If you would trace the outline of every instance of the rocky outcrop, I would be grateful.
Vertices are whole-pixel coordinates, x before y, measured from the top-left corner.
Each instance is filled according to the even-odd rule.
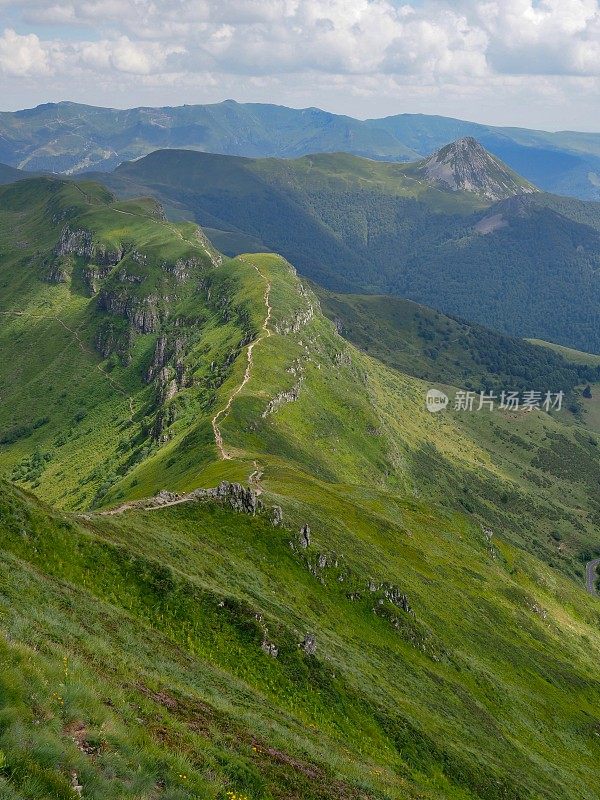
[[[262,414],[263,419],[264,418],[275,412],[282,406],[288,403],[294,402],[298,400],[302,383],[302,379],[300,382],[290,390],[281,392],[269,402],[265,410]]]
[[[240,513],[256,514],[263,506],[255,489],[243,487],[242,484],[223,481],[215,488],[194,490],[188,497],[191,499],[211,499],[219,502],[227,506]]]
[[[180,336],[172,338],[163,333],[158,338],[156,342],[152,361],[146,373],[145,379],[147,383],[151,383],[154,378],[171,362],[174,362],[174,367],[177,377],[178,384],[182,386],[184,382],[184,375],[185,371],[181,356],[185,350],[186,342],[184,338]]]
[[[265,653],[273,658],[277,658],[279,652],[278,648],[275,644],[268,641],[268,640],[264,639],[261,644],[261,648]]]
[[[128,365],[131,359],[130,352],[132,341],[132,332],[125,322],[121,320],[107,318],[101,323],[96,332],[94,343],[95,348],[104,358],[108,358],[114,353],[118,355],[124,365]]]
[[[296,312],[290,320],[284,320],[279,322],[274,326],[277,333],[281,335],[286,335],[298,332],[313,319],[314,313],[312,305],[307,310]]]
[[[306,523],[300,528],[299,540],[300,548],[305,549],[309,547],[311,543],[311,532],[310,528]]]
[[[137,332],[145,334],[155,332],[159,326],[160,318],[158,307],[158,299],[154,294],[144,298],[136,298],[125,293],[106,290],[101,290],[98,299],[98,308],[111,314],[125,318]]]
[[[50,265],[46,278],[47,281],[52,284],[58,284],[67,282],[68,276],[63,264],[59,262],[55,262]]]
[[[311,296],[303,285],[299,284],[298,290],[301,297],[307,301],[307,307],[303,310],[297,310],[289,320],[282,320],[275,324],[274,328],[277,333],[281,335],[286,335],[298,332],[313,319],[315,311]]]
[[[179,259],[173,264],[164,261],[162,265],[163,270],[173,276],[177,283],[182,283],[188,280],[194,271],[200,267],[200,260],[194,257],[191,257],[187,259]]]
[[[178,384],[176,379],[167,367],[163,367],[160,371],[157,377],[157,401],[159,405],[163,405],[173,398],[178,393]]]
[[[310,633],[305,635],[304,639],[300,646],[304,652],[308,655],[312,656],[316,655],[317,649],[317,643],[315,635]]]
[[[56,245],[55,252],[56,256],[63,256],[73,254],[87,259],[91,259],[94,251],[91,232],[86,230],[80,229],[74,230],[68,225],[63,228],[58,244]]]
[[[55,248],[55,255],[59,257],[70,255],[76,255],[104,267],[113,267],[121,261],[124,255],[124,249],[120,247],[112,249],[93,241],[92,233],[84,229],[73,229],[68,224],[63,229],[58,243]]]
[[[170,440],[171,437],[168,432],[168,428],[172,425],[175,420],[177,415],[175,407],[171,406],[164,408],[160,408],[155,417],[154,422],[150,430],[150,435],[153,441],[163,444]]]
[[[99,290],[102,282],[108,275],[112,269],[112,265],[106,265],[88,264],[83,269],[82,275],[88,290],[91,294],[96,294]]]
[[[101,513],[101,515],[113,515],[136,509],[141,510],[151,510],[179,504],[203,500],[213,500],[240,513],[245,513],[253,515],[265,509],[255,489],[244,487],[240,484],[223,481],[215,488],[200,488],[186,494],[179,494],[163,490],[152,498],[126,503],[114,509]]]
[[[283,523],[283,513],[281,508],[278,504],[272,507],[271,518],[271,522],[274,527],[280,527]]]

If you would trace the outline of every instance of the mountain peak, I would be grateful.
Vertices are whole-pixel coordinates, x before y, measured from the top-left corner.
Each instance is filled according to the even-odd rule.
[[[492,155],[474,137],[468,136],[459,139],[443,147],[417,165],[417,171],[420,176],[437,187],[453,191],[469,191],[491,200],[501,200],[519,194],[532,193],[538,191],[536,187],[520,176],[499,159]]]

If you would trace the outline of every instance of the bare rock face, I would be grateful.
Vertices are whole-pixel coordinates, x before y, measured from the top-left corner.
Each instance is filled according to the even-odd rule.
[[[305,636],[303,641],[300,646],[304,651],[307,655],[314,656],[317,650],[317,643],[315,635],[310,633]]]
[[[92,259],[93,251],[92,236],[90,231],[82,230],[72,230],[68,224],[62,231],[60,239],[55,249],[56,256],[63,256],[71,254],[77,255],[88,259]]]
[[[145,378],[147,383],[150,383],[171,361],[175,360],[174,368],[177,376],[177,383],[180,388],[185,384],[185,371],[183,363],[179,358],[185,349],[186,342],[183,337],[172,338],[163,333],[158,338],[156,342],[152,361],[147,371]]]
[[[101,267],[112,267],[119,263],[125,254],[122,246],[113,250],[99,244],[94,244],[91,232],[84,229],[72,229],[68,225],[63,228],[60,239],[55,249],[55,255],[59,256],[74,255],[84,258],[89,261],[93,261]]]
[[[416,166],[416,174],[432,185],[446,190],[471,192],[491,200],[501,200],[516,195],[537,192],[537,188],[513,171],[505,164],[486,150],[473,137],[465,137],[445,146]]]
[[[163,265],[163,269],[174,277],[178,283],[182,283],[189,279],[193,271],[199,267],[200,261],[194,257],[186,259],[178,259],[173,265],[166,262]]]
[[[124,293],[102,290],[99,295],[98,300],[99,308],[111,314],[127,319],[138,333],[152,333],[157,330],[160,320],[157,304],[158,300],[154,295],[139,300]]]
[[[262,414],[263,419],[264,418],[275,412],[282,406],[288,403],[294,402],[298,400],[302,383],[302,378],[298,384],[288,391],[281,392],[269,402],[265,410]]]
[[[206,489],[198,489],[190,495],[194,499],[213,499],[222,502],[238,512],[253,514],[263,507],[256,491],[251,488],[246,488],[238,483],[230,483],[224,480],[216,488]]]
[[[311,543],[311,534],[310,527],[305,523],[300,530],[299,541],[301,548],[305,549],[309,547]]]
[[[89,264],[84,267],[83,276],[88,289],[91,294],[96,294],[98,291],[102,281],[107,277],[112,267],[111,265],[105,265]]]
[[[396,586],[385,585],[382,587],[384,596],[393,604],[407,613],[411,613],[412,610],[407,595],[401,592]]]
[[[261,648],[265,653],[273,658],[277,658],[279,652],[277,646],[265,639],[261,644]]]
[[[271,516],[272,526],[277,527],[283,524],[283,513],[281,507],[275,504],[272,509]]]
[[[67,282],[67,275],[66,271],[63,266],[60,262],[56,262],[51,265],[46,278],[49,283],[54,284],[58,284]]]

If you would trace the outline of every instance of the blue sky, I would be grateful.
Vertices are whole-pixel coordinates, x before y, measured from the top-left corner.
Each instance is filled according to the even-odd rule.
[[[600,0],[425,0],[409,3],[387,0],[77,0],[0,0],[0,104],[6,111],[61,99],[119,107],[214,102],[230,97],[240,101],[274,102],[298,107],[316,106],[362,118],[404,112],[436,113],[490,123],[556,129],[600,130]]]

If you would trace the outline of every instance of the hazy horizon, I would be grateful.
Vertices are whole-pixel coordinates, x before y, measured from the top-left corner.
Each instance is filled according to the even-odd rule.
[[[175,104],[169,103],[157,105],[152,105],[140,103],[129,105],[104,105],[67,99],[52,101],[43,101],[34,105],[11,108],[0,108],[0,113],[16,113],[22,111],[30,111],[48,105],[61,105],[68,104],[120,111],[133,110],[141,108],[179,108],[187,106],[218,105],[228,102],[232,102],[241,105],[274,105],[300,111],[315,109],[328,113],[338,114],[362,121],[381,119],[391,116],[419,116],[440,117],[459,120],[459,121],[502,128],[524,128],[552,133],[600,133],[600,125],[595,129],[558,128],[542,127],[536,128],[509,122],[504,124],[492,122],[485,120],[462,117],[455,114],[430,114],[425,112],[401,111],[391,114],[385,114],[378,116],[361,116],[332,111],[331,109],[318,106],[298,106],[255,100],[241,101],[228,97],[220,100],[206,102],[188,103],[184,102]]]
[[[599,131],[600,127],[600,0],[420,0],[411,4],[390,0],[230,0],[217,3],[207,0],[29,0],[0,0],[0,82],[5,110],[16,110],[62,99],[113,108],[172,106],[213,103],[232,96],[239,102],[268,102],[297,108],[316,107],[362,119],[406,113],[437,114],[494,125],[550,130]]]

